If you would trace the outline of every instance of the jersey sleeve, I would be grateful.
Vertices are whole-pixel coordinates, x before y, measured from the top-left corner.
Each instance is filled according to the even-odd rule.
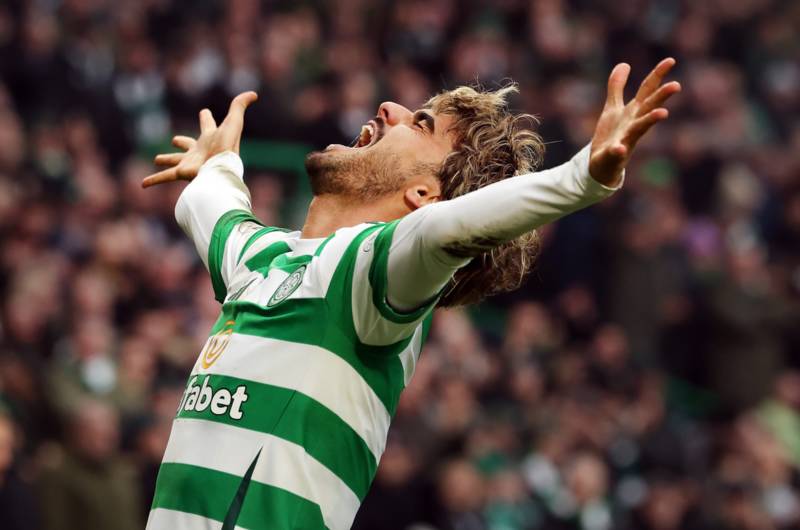
[[[552,169],[521,175],[498,182],[457,198],[423,207],[403,218],[397,225],[388,254],[385,277],[388,283],[384,286],[387,302],[399,312],[427,307],[458,269],[466,265],[474,256],[570,213],[595,203],[609,196],[621,187],[622,183],[613,188],[605,186],[594,180],[589,173],[590,146],[588,145],[569,161]]]
[[[253,215],[249,192],[243,180],[243,164],[238,155],[229,151],[210,158],[201,168],[198,174],[183,191],[176,204],[175,214],[178,224],[193,242],[202,261],[210,273],[215,297],[219,302],[223,302],[246,253],[267,234],[284,231],[274,227],[266,227]]]
[[[348,299],[345,307],[349,307],[356,333],[362,343],[373,346],[383,346],[393,344],[411,337],[434,308],[437,300],[433,299],[409,312],[396,311],[388,301],[387,296],[389,255],[393,236],[399,221],[359,228],[359,234],[349,246],[342,259],[344,267],[352,270],[348,285],[341,291]]]

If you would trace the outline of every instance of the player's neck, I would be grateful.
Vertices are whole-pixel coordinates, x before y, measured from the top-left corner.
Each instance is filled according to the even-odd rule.
[[[394,220],[408,213],[404,208],[402,200],[393,196],[369,201],[354,201],[335,195],[316,196],[312,199],[302,231],[302,238],[313,238],[326,237],[340,228],[356,225],[367,222],[384,222]]]

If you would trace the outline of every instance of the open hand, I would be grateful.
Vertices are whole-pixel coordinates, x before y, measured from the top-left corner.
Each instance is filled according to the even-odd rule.
[[[169,167],[147,177],[142,182],[143,187],[179,180],[192,180],[197,174],[200,168],[208,159],[217,154],[227,151],[232,151],[238,154],[243,125],[244,113],[248,106],[257,99],[257,94],[251,91],[239,94],[232,100],[227,116],[218,127],[209,109],[204,109],[199,113],[200,131],[200,136],[196,139],[186,136],[175,136],[172,141],[173,145],[186,151],[173,153],[156,155],[154,162],[158,165]]]
[[[624,63],[618,64],[612,71],[609,77],[607,98],[601,115],[598,121],[592,141],[589,169],[592,177],[602,184],[609,186],[617,185],[637,143],[652,126],[668,117],[668,110],[662,107],[668,98],[681,90],[680,84],[674,81],[661,85],[665,76],[677,62],[672,57],[661,61],[649,74],[642,83],[634,99],[625,105],[623,93],[630,71],[630,66]]]

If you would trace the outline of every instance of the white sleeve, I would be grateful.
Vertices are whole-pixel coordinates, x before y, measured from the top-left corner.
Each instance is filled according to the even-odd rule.
[[[518,176],[501,181],[454,199],[432,204],[419,209],[403,218],[396,228],[388,257],[387,292],[388,302],[399,311],[414,310],[434,298],[458,269],[464,266],[476,255],[607,197],[622,186],[622,182],[615,188],[603,186],[588,174],[590,146],[586,146],[568,162],[552,169]]]
[[[202,166],[197,175],[184,190],[176,203],[175,216],[179,225],[189,238],[193,241],[204,264],[208,267],[208,253],[211,237],[217,221],[228,211],[237,210],[251,211],[250,194],[243,180],[243,165],[240,159],[235,153],[228,151],[212,157]]]
[[[253,216],[249,192],[243,180],[243,164],[238,155],[229,151],[214,156],[204,163],[198,174],[183,191],[178,200],[175,209],[176,220],[185,233],[193,241],[201,259],[210,273],[216,299],[221,302],[225,299],[228,287],[240,260],[242,251],[256,238],[268,230]]]

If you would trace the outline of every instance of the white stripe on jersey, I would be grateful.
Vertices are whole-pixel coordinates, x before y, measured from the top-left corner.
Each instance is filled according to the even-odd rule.
[[[329,530],[349,530],[360,505],[359,499],[339,477],[308,454],[303,447],[275,436],[225,424],[203,420],[179,418],[175,420],[169,443],[163,462],[179,463],[202,467],[239,476],[247,469],[260,449],[260,454],[251,480],[283,489],[319,505],[325,523]]]
[[[232,333],[226,350],[209,369],[203,369],[199,357],[191,375],[208,374],[229,376],[298,391],[328,408],[351,427],[364,441],[378,462],[384,450],[391,417],[384,404],[357,371],[343,359],[330,351],[317,346],[274,339]]]
[[[162,508],[157,508],[150,511],[147,523],[147,530],[221,530],[222,523],[202,516],[190,513]],[[236,526],[235,530],[246,530],[241,527]]]

